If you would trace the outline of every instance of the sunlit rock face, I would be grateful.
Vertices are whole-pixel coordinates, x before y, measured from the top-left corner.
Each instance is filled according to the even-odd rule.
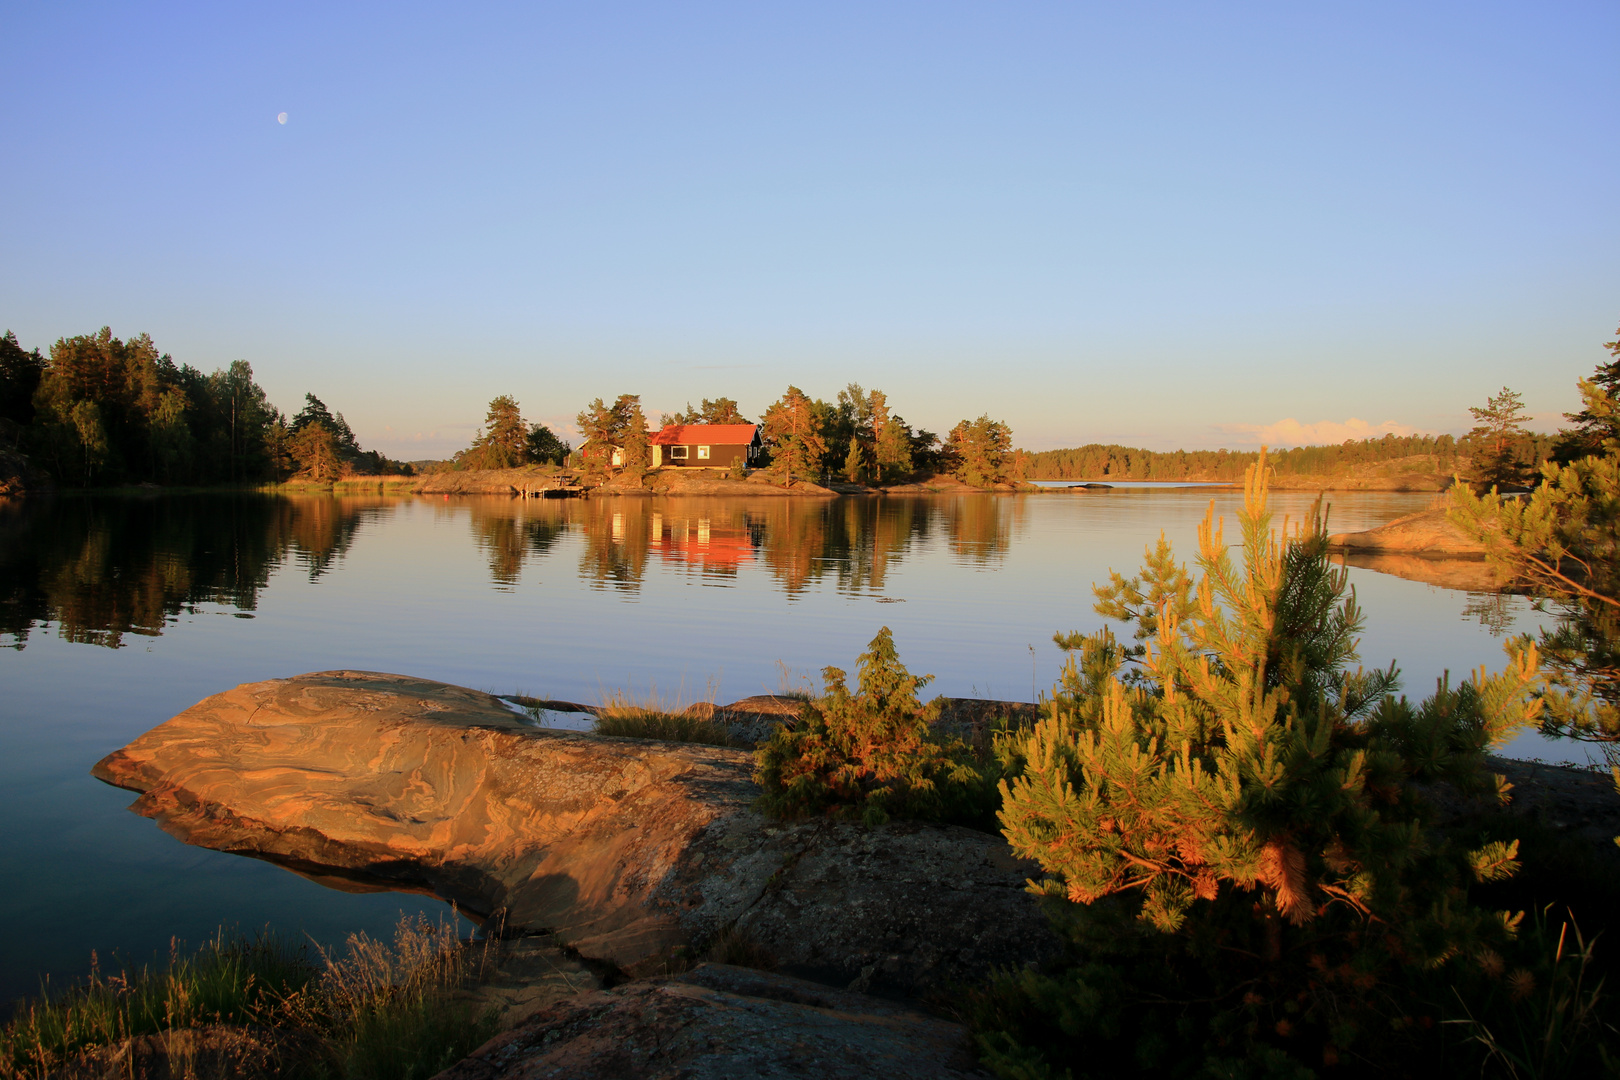
[[[872,829],[827,821],[773,823],[753,810],[752,756],[746,751],[538,729],[486,693],[405,676],[336,670],[244,685],[205,700],[100,761],[92,771],[106,782],[142,793],[132,807],[187,843],[266,858],[341,887],[411,889],[435,893],[478,917],[497,915],[507,933],[550,931],[587,957],[631,973],[655,970],[678,948],[703,949],[722,929],[746,936],[787,971],[882,992],[906,994],[1049,956],[1054,940],[1022,884],[1036,871],[1013,860],[1001,838],[957,828],[903,825]]]
[[[1329,537],[1329,547],[1339,551],[1374,554],[1414,554],[1443,557],[1484,558],[1484,547],[1480,542],[1465,534],[1448,519],[1446,508],[1440,507],[1398,518],[1378,528],[1362,532],[1336,534]]]

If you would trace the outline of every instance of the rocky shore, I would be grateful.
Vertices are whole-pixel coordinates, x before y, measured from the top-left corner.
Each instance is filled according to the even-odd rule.
[[[331,885],[428,891],[482,920],[496,957],[487,979],[467,993],[500,1014],[504,1033],[444,1074],[445,1078],[736,1076],[874,1077],[979,1076],[965,1030],[928,1009],[997,968],[1042,964],[1060,945],[1024,885],[1037,869],[1012,857],[1002,838],[961,828],[900,822],[874,828],[830,820],[777,822],[753,810],[752,755],[744,749],[610,737],[546,729],[489,694],[412,677],[355,671],[330,671],[243,685],[206,699],[95,764],[97,778],[140,793],[131,808],[187,843],[264,858]],[[1495,758],[1516,789],[1514,805],[1619,861],[1620,804],[1606,776]],[[791,698],[761,697],[698,710],[737,736],[759,738],[797,709]],[[995,718],[1029,719],[1033,704],[949,699],[940,722],[970,736]]]

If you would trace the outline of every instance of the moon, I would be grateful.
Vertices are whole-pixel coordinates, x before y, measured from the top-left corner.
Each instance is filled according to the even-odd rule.
[[[284,110],[277,115],[277,122],[282,125],[287,124],[288,114]]]

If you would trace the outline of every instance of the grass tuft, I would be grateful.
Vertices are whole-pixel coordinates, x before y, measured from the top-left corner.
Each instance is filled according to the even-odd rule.
[[[398,921],[392,943],[352,934],[342,955],[320,954],[316,963],[304,948],[265,934],[251,939],[221,934],[194,954],[182,955],[176,942],[167,962],[103,974],[96,968],[83,983],[23,1004],[0,1032],[0,1080],[17,1080],[71,1072],[112,1072],[99,1066],[133,1068],[138,1055],[131,1041],[157,1036],[159,1061],[149,1061],[136,1073],[195,1073],[190,1050],[199,1040],[177,1037],[206,1028],[237,1030],[250,1057],[221,1065],[229,1075],[305,1077],[320,1080],[424,1080],[465,1056],[496,1032],[494,1012],[477,1013],[456,993],[483,973],[484,953],[461,943],[451,923],[433,924],[420,915]],[[278,1051],[264,1054],[266,1033],[270,1043]]]
[[[726,726],[698,716],[654,711],[620,710],[609,712],[604,709],[595,721],[595,730],[597,734],[632,738],[723,746],[740,746]]]

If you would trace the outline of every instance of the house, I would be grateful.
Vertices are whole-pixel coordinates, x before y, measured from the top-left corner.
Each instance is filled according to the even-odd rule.
[[[746,467],[753,465],[762,450],[757,424],[681,424],[666,426],[649,437],[652,467],[730,468],[739,458]]]

